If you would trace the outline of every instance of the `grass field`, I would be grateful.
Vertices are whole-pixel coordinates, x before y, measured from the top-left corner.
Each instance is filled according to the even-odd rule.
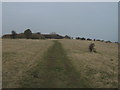
[[[18,39],[14,40],[10,39],[3,39],[2,51],[3,57],[2,55],[3,73],[3,88],[26,87],[24,88],[35,87],[59,87],[64,88],[62,87],[75,88],[89,87],[98,88],[113,88],[117,87],[118,81],[118,48],[117,44],[113,43],[107,43],[94,41],[96,42],[94,42],[96,46],[97,53],[90,53],[88,50],[88,46],[91,42],[92,41],[71,40],[66,39],[58,40],[32,40]]]
[[[88,83],[90,87],[101,88],[109,88],[116,87],[118,86],[117,82],[118,84],[118,45],[114,43],[107,43],[95,41],[89,41],[71,40],[60,40],[60,41],[64,47],[64,48],[66,51],[68,56],[72,61],[72,62],[78,71],[79,73],[80,71],[80,77],[85,78],[83,79],[87,81],[85,82],[90,82]],[[91,53],[88,51],[88,47],[91,42],[94,42],[96,46],[97,53]]]
[[[3,88],[6,87],[4,88],[16,87],[20,87],[19,84],[19,80],[21,80],[22,76],[24,76],[28,70],[32,70],[32,66],[33,67],[38,63],[36,62],[40,62],[43,55],[46,50],[47,52],[47,50],[52,44],[53,43],[49,40],[3,40],[2,45],[3,52],[1,53],[3,54],[2,58],[3,72],[2,71],[3,75],[3,80],[2,84]]]
[[[2,39],[0,37],[0,89],[2,89]]]

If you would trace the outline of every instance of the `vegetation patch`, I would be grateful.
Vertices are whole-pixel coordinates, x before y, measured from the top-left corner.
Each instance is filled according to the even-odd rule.
[[[58,41],[54,41],[54,45],[48,49],[48,50],[45,54],[45,56],[44,56],[42,61],[44,61],[39,63],[33,68],[35,69],[28,71],[28,75],[25,77],[23,77],[22,83],[21,81],[22,87],[28,88],[26,87],[39,88],[83,88],[88,87],[88,84],[83,81],[83,79],[81,79],[80,74],[80,73],[76,71],[76,70],[72,64],[70,60],[67,56],[65,51],[64,50],[62,46]]]

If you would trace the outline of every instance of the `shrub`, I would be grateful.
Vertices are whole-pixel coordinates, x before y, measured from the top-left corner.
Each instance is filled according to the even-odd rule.
[[[28,29],[24,31],[25,37],[28,39],[30,39],[32,35],[32,31],[29,29]]]

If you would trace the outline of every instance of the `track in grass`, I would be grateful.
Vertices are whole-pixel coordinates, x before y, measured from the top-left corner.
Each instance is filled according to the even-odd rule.
[[[51,46],[45,54],[43,58],[42,62],[38,62],[37,66],[33,67],[34,68],[25,73],[27,74],[26,75],[22,77],[24,78],[20,81],[21,87],[30,88],[80,88],[87,87],[87,86],[81,78],[80,80],[80,75],[73,66],[66,54],[66,53],[63,48],[61,44],[60,42],[59,44],[59,42],[55,40],[53,46]]]

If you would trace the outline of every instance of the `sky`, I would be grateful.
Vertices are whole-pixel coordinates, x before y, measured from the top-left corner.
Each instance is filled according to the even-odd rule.
[[[2,3],[0,1],[0,37],[2,34]]]
[[[2,5],[2,34],[12,33],[10,32],[13,30],[14,30],[18,33],[24,32],[24,30],[28,29],[28,28],[32,30],[33,33],[39,32],[44,33],[48,33],[55,32],[61,35],[68,35],[75,38],[76,37],[82,37],[96,39],[100,39],[114,41],[118,41],[118,3],[116,2],[3,2]]]
[[[120,42],[120,16],[119,18],[120,14],[120,1],[118,4],[118,16],[119,14],[118,19],[118,42]]]

